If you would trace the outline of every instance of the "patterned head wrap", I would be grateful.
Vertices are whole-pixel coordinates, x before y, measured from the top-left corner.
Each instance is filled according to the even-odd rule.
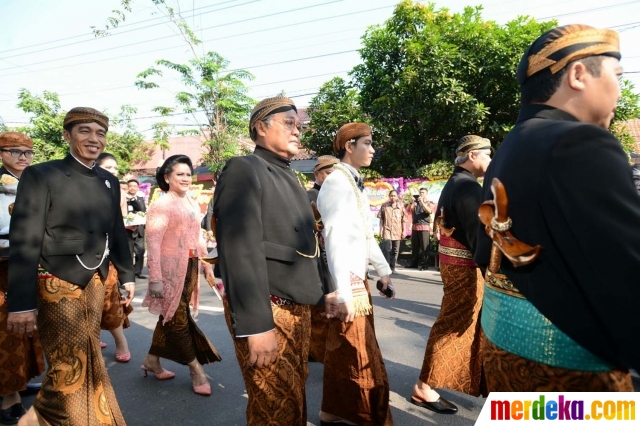
[[[65,116],[63,124],[63,128],[67,129],[71,125],[82,123],[88,123],[95,122],[108,130],[109,123],[109,119],[106,115],[95,109],[87,107],[77,107],[70,110]]]
[[[283,96],[275,96],[277,97],[268,98],[263,100],[255,106],[251,113],[249,125],[249,132],[251,133],[254,127],[257,122],[272,114],[294,110],[297,114],[297,108],[292,100]]]
[[[347,142],[357,139],[364,136],[368,136],[372,135],[370,126],[365,123],[347,123],[340,128],[337,133],[334,139],[333,144],[333,149],[335,154],[339,153],[341,149],[344,149]]]
[[[516,74],[517,82],[521,85],[531,76],[543,71],[547,71],[554,74],[562,70],[568,63],[591,56],[604,55],[620,59],[619,38],[618,33],[612,30],[604,29],[598,29],[584,25],[569,25],[555,28],[542,35],[527,49],[520,62]]]
[[[320,156],[317,161],[317,163],[314,167],[314,172],[329,168],[336,164],[337,164],[341,161],[340,160],[333,156],[329,155],[324,155],[326,156]]]
[[[26,147],[33,150],[33,142],[31,138],[25,134],[17,132],[2,132],[0,135],[0,148],[22,147]]]
[[[456,149],[456,157],[463,156],[474,150],[485,149],[491,149],[491,143],[489,139],[483,138],[479,136],[473,135],[468,135],[459,139]]]

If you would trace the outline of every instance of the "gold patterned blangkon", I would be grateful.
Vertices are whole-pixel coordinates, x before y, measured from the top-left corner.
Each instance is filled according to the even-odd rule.
[[[617,32],[613,30],[603,29],[599,29],[578,25],[573,25],[567,27],[564,31],[563,35],[547,45],[537,53],[528,57],[527,78],[548,67],[553,75],[562,69],[569,63],[590,56],[594,56],[610,52],[619,52],[619,37]],[[571,52],[556,61],[550,58],[554,54],[573,45],[579,45],[584,47]]]

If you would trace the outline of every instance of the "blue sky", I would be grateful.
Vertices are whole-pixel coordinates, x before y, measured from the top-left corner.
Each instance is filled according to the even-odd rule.
[[[77,106],[88,106],[114,113],[125,103],[138,108],[136,126],[147,134],[156,114],[150,110],[157,105],[172,105],[173,94],[182,88],[177,76],[169,71],[157,79],[160,89],[142,91],[134,87],[135,76],[161,58],[182,63],[190,59],[190,53],[173,26],[156,13],[150,0],[133,0],[133,11],[122,26],[107,37],[95,39],[91,33],[91,26],[102,27],[113,9],[120,9],[120,0],[0,0],[0,16],[4,17],[0,39],[0,116],[9,125],[25,124],[29,118],[16,107],[18,89],[25,88],[36,94],[45,90],[58,92],[64,110]],[[335,76],[343,76],[359,62],[360,39],[368,26],[382,23],[391,16],[396,0],[300,0],[293,2],[278,0],[180,0],[179,5],[189,24],[204,42],[199,48],[203,51],[215,50],[229,60],[231,69],[244,68],[254,74],[255,79],[249,83],[251,96],[260,99],[285,91],[300,106],[306,106],[321,84]],[[483,4],[483,17],[503,23],[521,14],[543,19],[557,18],[560,24],[581,23],[599,27],[613,27],[620,32],[624,71],[640,71],[640,1],[620,0],[439,0],[435,4],[459,12],[464,6]],[[184,116],[176,116],[169,120],[172,124],[194,123]],[[640,72],[625,75],[632,80],[640,92]],[[168,0],[169,4],[176,5],[176,0]]]

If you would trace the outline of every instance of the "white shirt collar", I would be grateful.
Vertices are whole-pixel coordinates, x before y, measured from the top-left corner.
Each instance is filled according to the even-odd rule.
[[[358,178],[360,178],[361,177],[358,170],[356,169],[352,166],[344,162],[339,163],[344,166],[346,168]]]
[[[87,169],[92,170],[95,168],[96,163],[94,160],[94,164],[90,167],[85,164],[79,160],[71,153],[70,154],[71,156],[82,165],[87,168]]]

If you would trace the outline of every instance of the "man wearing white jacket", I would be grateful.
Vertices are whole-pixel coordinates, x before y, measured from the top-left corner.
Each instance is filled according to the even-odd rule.
[[[393,426],[389,404],[389,388],[387,374],[375,334],[372,301],[367,280],[367,270],[370,262],[381,277],[383,291],[387,290],[390,298],[394,297],[390,276],[391,270],[373,235],[370,223],[370,208],[359,169],[370,165],[374,152],[370,127],[363,123],[348,123],[341,127],[334,140],[333,148],[341,162],[334,166],[334,172],[326,178],[320,190],[317,204],[324,226],[323,232],[329,269],[337,285],[338,310],[337,317],[329,321],[324,362],[323,397],[320,417],[322,425],[339,424],[356,424],[362,426]]]

